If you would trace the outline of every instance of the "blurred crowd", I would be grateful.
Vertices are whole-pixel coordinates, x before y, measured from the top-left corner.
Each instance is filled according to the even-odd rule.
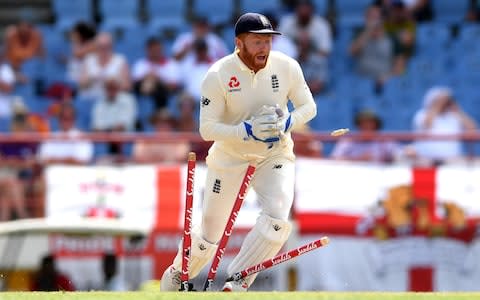
[[[116,47],[116,31],[106,31],[92,23],[80,21],[68,30],[69,52],[54,58],[64,65],[66,72],[60,75],[64,80],[45,80],[33,71],[49,57],[40,25],[23,20],[6,28],[0,58],[0,122],[6,132],[17,133],[57,133],[69,137],[70,141],[60,141],[0,143],[0,221],[24,217],[41,216],[43,209],[38,203],[44,194],[42,168],[49,163],[88,164],[103,158],[122,157],[122,161],[142,163],[183,162],[191,148],[203,153],[209,145],[195,145],[188,141],[156,143],[149,142],[127,143],[96,143],[74,139],[84,132],[112,133],[131,132],[160,133],[195,132],[197,127],[201,80],[209,67],[217,60],[233,51],[233,40],[226,39],[220,33],[222,29],[233,27],[233,23],[225,24],[220,28],[205,16],[195,16],[190,19],[191,29],[175,35],[171,43],[161,37],[153,35],[144,42],[144,56],[133,61]],[[434,19],[431,0],[373,0],[364,13],[363,26],[355,27],[354,34],[348,41],[346,50],[353,61],[350,72],[374,82],[375,90],[379,94],[388,81],[404,75],[409,61],[416,52],[416,29],[419,23],[428,22]],[[274,37],[273,48],[297,59],[302,67],[308,85],[317,100],[331,91],[333,83],[339,78],[332,78],[332,70],[334,47],[340,29],[335,22],[335,11],[324,16],[316,13],[314,0],[284,1],[285,7],[276,11],[263,11],[283,35]],[[340,139],[331,151],[326,151],[323,144],[308,137],[316,127],[307,127],[295,134],[300,138],[295,150],[298,155],[314,157],[330,157],[334,159],[388,162],[403,160],[437,164],[464,157],[462,141],[422,141],[406,144],[389,141],[373,141],[368,139],[382,129],[383,120],[379,112],[366,107],[356,107],[352,122],[359,134],[365,136],[365,140]],[[477,130],[476,122],[456,100],[456,91],[449,86],[432,84],[432,88],[424,91],[424,100],[416,99],[418,111],[410,119],[412,131],[425,133],[456,134]],[[465,22],[475,22],[478,18],[477,8],[473,5],[465,16]],[[31,101],[28,95],[35,95],[37,101]]]

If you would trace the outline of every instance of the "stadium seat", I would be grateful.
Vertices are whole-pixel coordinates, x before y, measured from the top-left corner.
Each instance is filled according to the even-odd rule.
[[[328,0],[313,0],[314,5],[316,14],[321,15],[319,16],[324,16],[327,14],[328,10]]]
[[[186,8],[186,0],[165,1],[151,0],[146,1],[146,7],[149,18],[149,27],[155,31],[174,30],[178,33],[187,27],[187,24],[185,20]]]
[[[95,100],[87,98],[83,98],[79,97],[75,99],[74,104],[77,116],[77,123],[79,127],[79,129],[86,131],[90,131],[92,129],[91,124],[91,116],[94,104],[95,104]]]
[[[449,44],[451,36],[450,28],[444,24],[432,23],[422,23],[417,26],[416,35],[416,44],[417,46],[416,50],[420,52],[424,52],[428,55],[431,55],[432,51],[438,51],[437,52],[444,51]]]
[[[204,16],[208,18],[211,23],[215,25],[219,25],[226,24],[232,21],[234,10],[234,5],[233,0],[224,0],[220,1],[216,0],[194,0],[194,4],[193,9],[194,14],[198,16]]]
[[[81,21],[91,21],[93,13],[92,4],[92,0],[53,0],[53,11],[56,17],[56,27],[64,31],[71,28],[76,22]]]
[[[456,52],[455,54],[464,53],[462,54],[468,53],[466,54],[478,53],[480,50],[480,24],[462,24],[461,28],[460,26],[457,42],[453,45],[455,49],[451,49]]]
[[[434,17],[436,22],[445,23],[449,24],[449,25],[461,23],[464,19],[467,13],[469,6],[469,0],[435,0],[431,2],[433,7]]]
[[[106,28],[125,28],[137,26],[139,25],[138,19],[139,9],[139,1],[135,0],[100,0],[100,12],[103,19],[102,26]]]
[[[407,75],[417,82],[417,84],[422,85],[430,85],[434,84],[442,78],[446,72],[446,57],[442,54],[437,54],[433,60],[431,57],[415,57],[410,60],[407,67]]]
[[[364,22],[364,14],[367,8],[372,2],[371,0],[335,0],[335,10],[337,14],[338,18],[338,25],[343,26],[348,26],[352,27],[361,26]]]
[[[263,13],[268,11],[269,12],[275,12],[281,10],[282,6],[282,1],[278,0],[261,0],[263,1],[255,0],[241,0],[241,10],[243,13],[246,12],[252,12]]]
[[[0,117],[0,132],[9,132],[10,130],[11,119],[10,118]]]

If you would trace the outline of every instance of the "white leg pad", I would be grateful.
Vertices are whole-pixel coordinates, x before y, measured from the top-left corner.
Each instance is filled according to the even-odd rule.
[[[200,234],[198,228],[193,228],[191,235],[191,254],[189,266],[189,277],[193,278],[198,275],[203,268],[213,257],[217,249],[217,245],[209,242],[203,239]],[[179,245],[179,250],[173,262],[173,267],[178,270],[181,270],[182,264],[182,242]]]
[[[254,227],[247,235],[238,254],[231,263],[228,268],[228,275],[230,276],[239,271],[273,257],[277,254],[287,240],[291,230],[291,224],[287,221],[276,219],[263,214],[258,218]],[[245,278],[245,279],[249,287],[258,274],[254,274]]]

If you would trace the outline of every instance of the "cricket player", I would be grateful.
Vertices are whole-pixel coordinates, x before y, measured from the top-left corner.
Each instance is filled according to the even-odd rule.
[[[217,61],[208,71],[202,83],[202,95],[200,113],[200,134],[205,140],[214,141],[206,160],[208,166],[201,223],[192,229],[192,244],[189,276],[193,278],[211,261],[223,232],[242,180],[252,155],[257,157],[257,168],[250,185],[258,195],[262,211],[253,228],[246,237],[240,251],[228,268],[228,275],[275,256],[286,241],[292,228],[288,218],[293,200],[294,188],[294,165],[293,142],[289,132],[303,125],[316,115],[316,106],[298,63],[293,59],[279,52],[271,51],[272,36],[281,33],[274,31],[270,22],[265,16],[255,13],[246,13],[239,18],[235,26],[235,52]],[[161,291],[177,291],[180,287],[180,278],[182,254],[181,247],[172,264],[164,273],[161,280]],[[239,281],[226,282],[223,291],[246,291],[257,275],[252,275]],[[292,101],[294,109],[290,114],[287,108],[288,99]]]

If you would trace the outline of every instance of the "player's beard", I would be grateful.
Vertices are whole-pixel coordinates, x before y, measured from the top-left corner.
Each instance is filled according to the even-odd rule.
[[[255,71],[255,72],[265,67],[268,60],[269,53],[268,52],[262,56],[266,57],[262,60],[258,59],[258,56],[260,56],[260,53],[254,54],[248,51],[247,47],[245,45],[241,45],[240,52],[239,54],[242,59],[247,66],[251,69]]]

